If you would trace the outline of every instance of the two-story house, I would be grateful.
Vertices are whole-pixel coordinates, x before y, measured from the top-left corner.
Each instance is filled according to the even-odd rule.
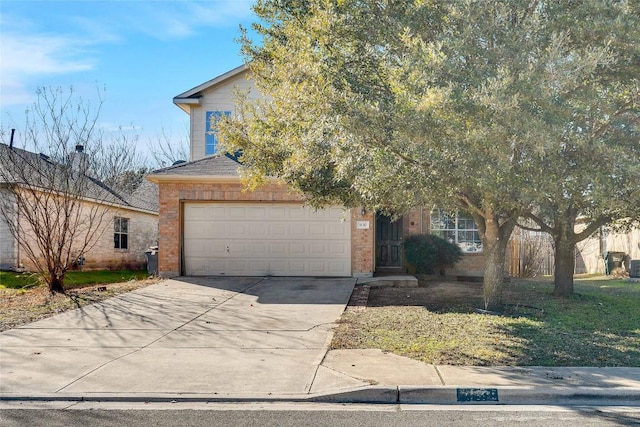
[[[215,124],[220,117],[235,114],[235,90],[248,91],[250,100],[260,96],[246,66],[241,66],[174,97],[173,102],[190,116],[190,161],[156,171],[146,177],[159,185],[159,270],[161,275],[169,277],[180,275],[279,276],[341,276],[368,277],[377,272],[404,272],[407,268],[403,261],[402,242],[407,235],[433,232],[459,244],[465,253],[463,260],[448,274],[481,276],[483,264],[482,247],[475,224],[470,218],[450,216],[429,208],[417,208],[393,223],[388,217],[360,208],[346,211],[340,206],[333,206],[317,211],[305,205],[303,200],[281,183],[274,181],[255,191],[246,190],[240,180],[241,165],[231,157],[219,153]]]

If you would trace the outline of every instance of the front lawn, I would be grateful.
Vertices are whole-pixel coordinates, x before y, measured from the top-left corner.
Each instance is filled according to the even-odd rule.
[[[94,284],[104,284],[121,282],[131,280],[140,280],[145,279],[149,276],[146,270],[102,270],[98,271],[70,271],[65,274],[65,289],[72,289],[79,286],[84,286]],[[18,273],[14,272],[0,271],[0,289],[5,288],[15,289],[28,288],[40,285],[42,283],[38,274],[32,273]]]
[[[39,282],[37,275],[6,272],[0,272],[0,331],[13,328],[72,309],[99,302],[111,297],[137,289],[159,281],[159,279],[149,279],[146,270],[124,270],[120,271],[95,271],[83,272],[77,271],[69,272],[65,281],[66,295],[60,294],[51,295],[47,286]]]
[[[576,280],[575,285],[576,294],[570,298],[551,298],[552,285],[549,279],[517,280],[507,286],[505,297],[509,313],[500,316],[474,313],[473,308],[482,306],[481,283],[428,283],[418,288],[390,288],[372,289],[366,309],[362,311],[347,311],[342,317],[333,339],[332,348],[377,348],[433,364],[501,366],[640,366],[640,282],[589,278]]]

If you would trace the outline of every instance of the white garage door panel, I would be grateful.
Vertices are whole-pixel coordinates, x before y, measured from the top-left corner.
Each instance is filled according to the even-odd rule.
[[[185,203],[184,208],[184,253],[185,275],[276,275],[351,276],[351,264],[350,220],[340,207],[316,211],[296,205]]]

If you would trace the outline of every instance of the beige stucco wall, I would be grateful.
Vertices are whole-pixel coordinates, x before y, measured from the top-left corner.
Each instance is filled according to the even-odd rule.
[[[230,111],[232,115],[236,113],[236,105],[235,94],[237,90],[244,94],[249,89],[248,99],[251,100],[259,99],[260,97],[253,81],[246,78],[247,72],[245,71],[217,85],[213,88],[203,93],[200,105],[191,105],[190,120],[191,145],[190,152],[191,160],[197,160],[205,157],[205,153],[206,111]]]
[[[605,273],[605,262],[602,256],[602,250],[601,243],[598,237],[591,237],[577,244],[576,263],[576,268],[577,272],[592,273]],[[606,237],[606,251],[613,252],[623,252],[628,255],[628,259],[640,259],[640,229],[636,228],[628,232],[622,233],[608,233]]]

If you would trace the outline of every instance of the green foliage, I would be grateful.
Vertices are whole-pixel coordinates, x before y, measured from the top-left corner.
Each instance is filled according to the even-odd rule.
[[[301,192],[311,204],[338,203],[400,213],[423,204],[466,209],[477,223],[485,254],[485,304],[493,305],[502,285],[505,247],[517,218],[535,212],[583,217],[601,219],[640,211],[638,180],[640,101],[640,10],[637,2],[519,0],[503,1],[414,1],[384,0],[372,2],[311,0],[305,1],[259,0],[254,10],[261,22],[253,27],[262,39],[254,42],[245,34],[242,48],[259,91],[265,96],[261,101],[249,102],[247,94],[240,98],[237,118],[221,125],[221,136],[228,151],[242,150],[249,180],[254,183],[275,176]]]
[[[430,234],[410,235],[404,242],[404,252],[407,262],[415,267],[418,274],[444,274],[444,269],[448,267],[451,268],[462,258],[462,251],[457,245],[446,240],[438,236]]]

